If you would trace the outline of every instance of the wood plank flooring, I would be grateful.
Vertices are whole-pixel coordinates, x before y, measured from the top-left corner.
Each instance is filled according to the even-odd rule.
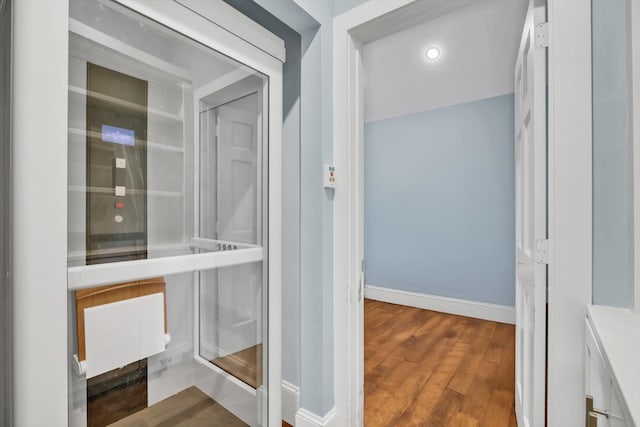
[[[229,373],[252,387],[256,390],[262,383],[262,343],[227,356],[214,359],[210,362]]]
[[[112,424],[111,427],[193,427],[214,426],[237,427],[246,427],[247,425],[234,415],[195,387],[191,387],[181,392],[143,410]]]
[[[420,426],[427,427],[516,427],[514,403],[515,347],[515,326],[374,301],[365,299],[364,341],[365,405],[364,427]]]

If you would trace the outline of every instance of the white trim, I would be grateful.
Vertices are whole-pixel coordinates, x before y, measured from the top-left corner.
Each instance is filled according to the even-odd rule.
[[[264,250],[260,248],[251,248],[222,252],[216,252],[197,254],[173,256],[158,258],[90,265],[68,268],[68,289],[72,290],[86,288],[101,285],[187,272],[203,270],[262,261]]]
[[[300,408],[300,391],[298,387],[284,380],[282,382],[282,417],[288,424],[295,425],[296,414]]]
[[[405,291],[386,288],[368,285],[365,285],[365,298],[395,304],[452,314],[497,322],[511,324],[515,324],[515,307],[447,297]]]
[[[549,65],[549,129],[549,176],[548,180],[550,261],[548,269],[548,368],[547,399],[548,405],[547,426],[579,426],[585,423],[584,315],[586,305],[591,304],[592,290],[592,121],[591,2],[579,0],[548,0],[548,20],[550,24],[548,57]]]
[[[337,423],[336,409],[334,406],[329,412],[322,417],[303,408],[299,409],[296,414],[295,421],[295,427],[336,427],[340,424]]]
[[[632,186],[633,192],[631,196],[633,201],[632,205],[633,219],[633,246],[632,250],[633,258],[633,286],[632,290],[633,300],[633,307],[635,314],[640,315],[640,194],[640,79],[637,74],[640,72],[640,0],[631,0],[631,10],[630,29],[631,36],[629,52],[631,56],[630,84],[632,89],[631,115],[630,113],[631,122],[630,126],[632,143]]]
[[[45,2],[38,0],[13,1],[13,55],[12,72],[13,80],[12,113],[13,142],[12,146],[13,290],[13,421],[15,426],[66,426],[68,422],[68,371],[70,367],[67,350],[67,217],[68,35],[68,0]],[[34,346],[46,349],[47,362],[43,363]],[[38,125],[34,127],[34,114],[38,114]]]
[[[263,27],[257,24],[234,8],[220,0],[173,0],[186,8],[202,16],[214,24],[253,44],[254,46],[284,62],[286,57],[284,41]]]
[[[253,70],[241,68],[237,68],[230,72],[221,76],[216,79],[197,88],[193,91],[194,105],[199,106],[201,99],[211,94],[227,87],[251,75],[256,74]]]
[[[263,50],[256,47],[261,42],[254,39],[249,40],[236,36],[234,32],[243,32],[237,29],[246,22],[246,17],[234,10],[236,13],[223,23],[215,23],[180,4],[171,0],[114,0],[135,11],[209,47],[239,62],[264,74],[270,75],[281,70],[282,61]],[[216,2],[216,6],[220,4],[227,6],[222,2]],[[233,32],[227,28],[234,28]]]
[[[196,355],[195,360],[195,384],[197,388],[238,417],[244,422],[250,425],[257,425],[259,411],[256,410],[257,397],[258,391],[210,362]]]

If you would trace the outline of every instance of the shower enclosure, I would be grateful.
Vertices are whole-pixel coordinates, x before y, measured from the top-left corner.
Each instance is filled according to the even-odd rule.
[[[180,425],[234,426],[275,426],[280,424],[280,188],[281,68],[283,58],[257,47],[250,37],[261,36],[282,47],[282,41],[221,3],[192,0],[69,0],[68,25],[68,83],[65,103],[60,105],[68,111],[67,141],[45,141],[67,151],[66,223],[50,225],[66,228],[67,266],[66,297],[67,337],[59,337],[66,349],[69,368],[67,378],[68,425],[74,427]],[[233,16],[233,31],[225,29],[219,15]]]

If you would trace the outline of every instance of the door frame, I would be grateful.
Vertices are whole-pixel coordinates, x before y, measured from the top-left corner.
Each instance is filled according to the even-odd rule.
[[[13,193],[13,279],[14,393],[13,413],[15,425],[34,425],[67,426],[70,402],[68,384],[72,372],[69,349],[73,344],[73,335],[69,330],[69,306],[67,252],[67,178],[69,11],[69,0],[42,2],[38,0],[23,0],[13,5],[13,112],[12,121],[14,142],[12,187]],[[270,351],[268,363],[269,381],[269,425],[276,426],[281,424],[281,215],[282,65],[285,44],[277,37],[260,37],[267,31],[221,1],[202,3],[214,9],[216,17],[207,21],[170,0],[116,0],[117,2],[237,60],[269,77],[269,207],[269,327]],[[41,349],[46,349],[48,362],[44,364],[40,360]],[[47,64],[47,72],[42,75],[42,64]],[[39,126],[32,126],[37,114]],[[33,27],[42,30],[36,34]]]
[[[548,195],[550,255],[548,284],[549,290],[547,346],[548,374],[547,389],[548,425],[584,425],[584,318],[586,305],[591,304],[592,286],[592,190],[591,69],[591,4],[584,0],[548,0],[549,41],[548,64],[548,130]],[[419,4],[421,0],[371,0],[334,18],[333,25],[333,150],[337,181],[334,203],[333,254],[334,274],[334,379],[336,410],[336,425],[354,426],[362,424],[362,362],[358,356],[358,334],[363,328],[363,317],[359,314],[358,293],[361,289],[360,274],[362,254],[362,208],[363,132],[361,72],[359,31],[366,25],[368,34],[374,31],[390,34],[388,25],[402,25],[387,18]]]
[[[0,103],[2,111],[0,115],[0,238],[2,244],[0,251],[0,308],[2,312],[0,319],[0,424],[11,425],[11,411],[13,391],[12,382],[12,344],[11,259],[11,156],[11,82],[12,4],[12,0],[0,0]]]

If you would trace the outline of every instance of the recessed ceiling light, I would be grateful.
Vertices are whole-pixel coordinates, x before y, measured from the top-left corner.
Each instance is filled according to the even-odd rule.
[[[431,47],[427,49],[425,53],[425,57],[430,60],[434,60],[438,58],[440,55],[440,51],[438,48],[434,47]]]

